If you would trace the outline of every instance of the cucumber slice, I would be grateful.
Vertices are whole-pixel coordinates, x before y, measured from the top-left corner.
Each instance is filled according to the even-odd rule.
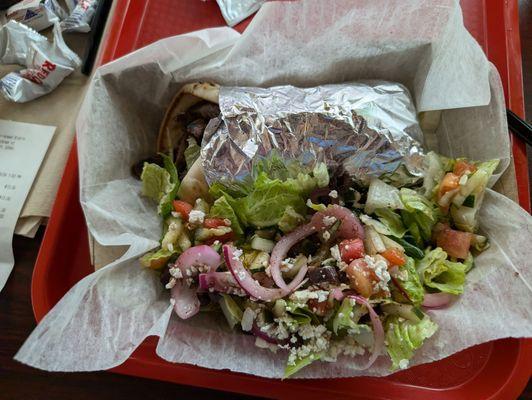
[[[254,235],[251,241],[251,248],[255,249],[256,250],[262,251],[270,253],[272,250],[275,244],[272,240],[262,238],[257,235]]]
[[[249,270],[252,272],[256,272],[264,270],[267,266],[268,266],[270,257],[269,253],[262,251],[260,251],[254,258],[249,266]]]
[[[235,301],[230,296],[226,294],[222,294],[220,301],[219,300],[220,307],[231,329],[233,329],[236,325],[240,323],[242,319],[243,313],[242,311]]]
[[[415,259],[421,259],[425,256],[423,250],[417,247],[404,239],[391,236],[390,238],[394,241],[398,243],[402,246],[403,246],[405,254]]]
[[[455,206],[461,206],[467,197],[474,192],[478,194],[484,190],[488,182],[490,175],[486,171],[478,169],[474,174],[470,176],[466,184],[461,186],[459,194],[455,195],[452,201]]]
[[[451,208],[451,216],[454,223],[456,227],[460,230],[468,232],[474,232],[477,228],[477,214],[480,208],[476,207],[473,208],[464,206],[457,207],[453,206]]]
[[[404,247],[400,244],[386,236],[381,234],[382,235],[380,235],[384,245],[385,245],[386,249],[396,249],[404,253],[405,251]]]

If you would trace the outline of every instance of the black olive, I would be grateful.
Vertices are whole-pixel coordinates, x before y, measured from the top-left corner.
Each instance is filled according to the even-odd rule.
[[[313,284],[320,284],[324,283],[335,284],[339,284],[339,277],[335,267],[333,266],[324,266],[320,267],[314,268],[308,271],[309,280]]]

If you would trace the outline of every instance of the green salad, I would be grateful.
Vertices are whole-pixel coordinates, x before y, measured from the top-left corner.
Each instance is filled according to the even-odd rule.
[[[488,239],[478,233],[478,214],[489,179],[498,164],[497,160],[482,162],[446,158],[430,152],[425,158],[425,178],[419,186],[398,187],[379,179],[373,179],[368,187],[339,185],[322,162],[309,171],[295,163],[287,164],[274,156],[257,164],[247,179],[238,183],[216,182],[205,188],[185,187],[172,160],[164,155],[160,164],[145,163],[141,177],[143,194],[156,202],[164,224],[159,248],[141,257],[141,264],[160,273],[162,283],[171,293],[171,301],[178,316],[183,319],[191,318],[201,311],[224,314],[228,327],[236,333],[253,335],[257,347],[274,351],[286,358],[285,378],[314,362],[334,362],[340,357],[352,357],[368,369],[379,356],[389,356],[391,370],[405,369],[418,348],[437,331],[438,325],[427,316],[426,309],[447,307],[463,292],[468,273],[474,266],[474,257],[488,247]],[[197,157],[192,148],[187,156]],[[195,161],[186,159],[189,168]],[[188,193],[186,202],[180,194]]]

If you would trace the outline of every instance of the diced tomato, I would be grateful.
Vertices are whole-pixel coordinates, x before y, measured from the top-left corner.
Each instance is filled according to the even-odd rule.
[[[217,228],[221,226],[230,226],[230,224],[227,220],[220,218],[205,218],[203,224],[205,228]]]
[[[348,239],[344,240],[339,244],[339,248],[342,261],[349,263],[353,260],[364,257],[365,253],[364,244],[362,240],[357,238],[358,239]]]
[[[183,220],[188,221],[189,215],[192,209],[192,205],[187,202],[180,200],[174,200],[173,203],[173,207],[175,212],[179,213],[183,219]]]
[[[454,230],[450,228],[444,228],[434,233],[437,246],[441,247],[449,256],[461,259],[467,258],[471,243],[472,237],[471,233]]]
[[[474,165],[467,162],[463,160],[458,160],[455,164],[453,171],[454,174],[460,177],[463,175],[467,172],[472,173],[476,171],[477,169],[478,168]]]
[[[310,310],[319,316],[325,316],[327,312],[330,307],[328,301],[326,300],[320,302],[316,299],[309,299],[307,303]]]
[[[203,244],[210,245],[212,245],[215,241],[219,241],[220,243],[224,243],[235,240],[234,239],[234,233],[235,232],[231,231],[230,232],[223,234],[225,235],[218,236],[214,236],[210,238],[203,241]]]
[[[401,250],[393,248],[390,248],[381,253],[381,254],[391,265],[395,265],[400,266],[404,265],[406,262],[406,258],[404,254]]]
[[[459,187],[459,178],[456,174],[448,172],[444,177],[439,187],[438,194],[438,199],[442,199],[440,198],[446,193]]]

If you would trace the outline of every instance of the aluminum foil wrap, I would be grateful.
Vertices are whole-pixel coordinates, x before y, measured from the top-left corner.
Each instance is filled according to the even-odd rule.
[[[266,0],[216,0],[219,6],[223,16],[226,22],[229,26],[233,26],[240,22],[249,16],[257,11]]]
[[[66,44],[63,39],[59,24],[55,24],[53,30],[54,39],[53,43],[48,42],[46,38],[29,28],[14,21],[9,21],[0,31],[0,62],[7,63],[15,62],[27,67],[21,70],[9,73],[0,79],[0,92],[7,100],[22,103],[35,99],[52,91],[81,64],[81,60]]]
[[[325,162],[333,174],[342,175],[347,174],[354,182],[367,186],[372,177],[379,177],[397,184],[416,183],[422,176],[423,151],[421,144],[423,139],[412,100],[407,89],[398,83],[379,81],[367,81],[344,84],[334,84],[308,88],[299,88],[292,86],[280,86],[268,88],[236,87],[221,87],[219,99],[221,114],[219,118],[212,120],[206,128],[201,151],[206,178],[209,183],[220,180],[227,184],[247,178],[256,162],[275,153],[288,162],[296,160],[310,169],[318,162]]]

